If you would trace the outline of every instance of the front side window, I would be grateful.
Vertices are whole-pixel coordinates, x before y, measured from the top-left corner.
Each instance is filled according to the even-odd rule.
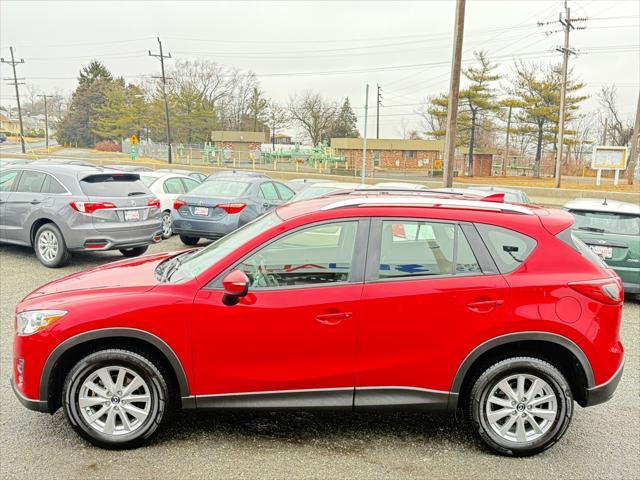
[[[47,175],[41,172],[24,170],[21,176],[16,189],[17,192],[26,192],[31,193],[40,192],[45,179]]]
[[[476,224],[478,229],[501,274],[508,273],[517,269],[535,249],[537,242],[532,238],[518,232],[504,228],[491,225],[481,224]]]
[[[348,221],[314,226],[299,230],[278,239],[242,261],[237,267],[249,277],[251,289],[270,288],[282,288],[313,285],[332,284],[348,281],[351,271],[358,221]]]
[[[453,275],[457,273],[480,273],[481,269],[469,244],[461,229],[456,224],[448,223],[421,221],[388,220],[382,222],[380,258],[378,275],[382,279],[391,278],[416,277],[438,275]]]
[[[3,172],[0,176],[0,191],[6,192],[10,191],[15,180],[17,176],[18,172],[16,169],[11,171]]]

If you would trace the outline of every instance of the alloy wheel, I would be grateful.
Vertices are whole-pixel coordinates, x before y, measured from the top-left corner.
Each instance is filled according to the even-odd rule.
[[[169,238],[171,236],[172,232],[172,224],[171,215],[167,213],[165,213],[162,218],[162,231],[163,235],[165,238]]]
[[[129,434],[139,429],[149,416],[151,409],[151,390],[142,377],[130,369],[120,366],[106,366],[98,369],[91,373],[84,381],[79,391],[78,404],[82,417],[91,428],[104,435],[115,436]]]
[[[38,240],[37,247],[40,255],[44,260],[48,262],[52,262],[56,257],[58,253],[59,247],[59,243],[54,233],[49,230],[45,230],[39,235]]]
[[[502,379],[495,383],[489,391],[485,406],[485,414],[488,422],[493,431],[503,439],[518,443],[531,442],[543,436],[551,429],[558,414],[558,400],[554,391],[546,381],[532,374],[515,374]]]

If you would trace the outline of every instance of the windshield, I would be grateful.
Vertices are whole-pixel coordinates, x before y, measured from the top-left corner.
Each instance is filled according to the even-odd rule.
[[[628,235],[640,235],[640,216],[636,215],[611,212],[583,211],[572,210],[571,212],[575,219],[574,228],[598,232]]]
[[[191,190],[190,194],[195,195],[222,197],[237,197],[242,195],[249,187],[249,183],[226,180],[212,180],[203,183]]]
[[[178,281],[188,278],[192,278],[198,275],[247,242],[259,234],[276,225],[283,222],[273,210],[272,212],[257,219],[249,223],[216,241],[184,260],[176,271],[172,278],[173,281]]]
[[[309,199],[313,198],[329,193],[336,191],[341,190],[340,188],[332,187],[324,186],[326,187],[317,187],[311,186],[296,195],[293,199],[293,201],[297,201]]]

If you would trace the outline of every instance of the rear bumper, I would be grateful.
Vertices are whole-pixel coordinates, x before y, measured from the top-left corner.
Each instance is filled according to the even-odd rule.
[[[586,401],[584,406],[592,406],[600,404],[610,400],[613,396],[621,379],[624,367],[624,362],[622,362],[615,374],[606,382],[600,385],[586,389]]]
[[[630,294],[640,294],[640,284],[636,283],[629,283],[623,282],[623,289],[625,293]]]
[[[240,215],[229,215],[225,218],[220,220],[199,220],[188,218],[184,218],[172,211],[172,231],[177,234],[182,235],[195,237],[217,239],[237,229],[239,225]]]
[[[19,391],[15,385],[13,378],[10,378],[10,383],[14,393],[21,404],[25,407],[30,410],[46,413],[49,413],[49,409],[48,402],[40,400],[33,400],[26,397]]]
[[[119,232],[92,230],[90,234],[79,240],[74,247],[69,247],[69,251],[101,251],[118,249],[139,247],[148,245],[159,242],[162,238],[162,228],[158,225],[154,225],[153,227],[128,231]]]

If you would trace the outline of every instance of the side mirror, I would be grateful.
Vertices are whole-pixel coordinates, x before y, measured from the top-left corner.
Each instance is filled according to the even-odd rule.
[[[223,305],[232,306],[238,303],[240,298],[247,295],[249,287],[249,280],[245,273],[240,270],[236,269],[226,275],[222,281],[223,287],[225,292],[222,299]]]

